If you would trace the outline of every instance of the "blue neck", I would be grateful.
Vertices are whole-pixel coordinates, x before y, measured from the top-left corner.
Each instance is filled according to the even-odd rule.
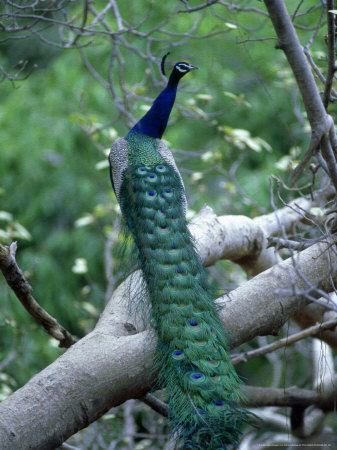
[[[141,132],[155,138],[161,139],[162,136],[166,128],[169,118],[175,99],[177,90],[178,80],[173,80],[170,78],[167,87],[158,95],[150,109],[136,124],[130,131],[128,135],[135,132]]]

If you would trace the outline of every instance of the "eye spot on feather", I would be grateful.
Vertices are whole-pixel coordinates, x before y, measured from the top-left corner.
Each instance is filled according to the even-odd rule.
[[[159,227],[159,231],[161,234],[165,234],[169,231],[167,226],[166,225],[162,225]]]
[[[170,291],[176,291],[177,290],[172,281],[169,281],[169,287]]]
[[[156,192],[152,190],[151,190],[147,192],[146,195],[149,200],[154,200],[156,196]]]
[[[142,175],[146,175],[147,171],[145,167],[141,167],[137,169],[137,174]]]
[[[156,182],[158,178],[157,175],[153,174],[155,173],[151,173],[147,176],[146,180],[151,183],[152,183]]]
[[[225,406],[224,402],[220,401],[215,401],[213,402],[217,409],[222,410],[226,407]]]
[[[174,358],[172,359],[178,360],[182,360],[184,357],[184,355],[182,351],[180,350],[176,350],[175,352],[174,350],[172,357]]]
[[[218,361],[208,361],[208,365],[212,367],[218,367],[220,364],[220,362]]]
[[[190,376],[191,381],[194,383],[202,383],[204,382],[206,378],[203,374],[199,373],[191,373]]]
[[[155,168],[157,172],[162,173],[163,173],[167,172],[167,168],[166,167],[162,165],[157,165],[159,166],[155,166],[157,167]]]
[[[193,319],[188,322],[188,323],[191,328],[195,330],[200,329],[199,321],[195,319]]]
[[[185,274],[184,273],[184,271],[179,265],[176,270],[177,273],[181,275]]]
[[[204,346],[207,342],[203,340],[197,340],[195,341],[196,345],[200,346]]]
[[[163,194],[165,198],[170,199],[173,197],[173,193],[171,189],[164,189],[164,194]]]

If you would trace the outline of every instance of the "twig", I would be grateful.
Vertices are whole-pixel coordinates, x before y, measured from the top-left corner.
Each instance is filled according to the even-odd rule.
[[[233,365],[237,365],[246,362],[251,359],[259,357],[296,342],[305,338],[309,336],[314,336],[319,334],[323,330],[334,328],[337,324],[337,318],[315,325],[285,338],[279,340],[263,347],[247,352],[240,354],[232,358]]]
[[[149,393],[139,399],[149,406],[155,411],[165,417],[168,417],[168,405],[162,401],[152,394]]]
[[[60,342],[59,346],[65,348],[69,347],[76,342],[76,339],[63,327],[59,324],[57,320],[47,313],[38,303],[31,294],[32,288],[26,279],[21,270],[18,266],[15,257],[17,246],[16,242],[13,242],[10,247],[4,246],[0,243],[0,268],[7,282],[25,308],[37,322],[41,324],[49,334]]]
[[[15,360],[18,355],[17,352],[12,350],[8,355],[2,362],[1,360],[0,367],[0,372],[4,370],[4,368],[8,366],[13,360]]]
[[[272,247],[276,247],[277,249],[286,248],[291,249],[296,251],[300,251],[305,249],[312,245],[312,241],[304,242],[299,242],[288,239],[284,239],[276,237],[270,236],[267,239],[267,248]]]
[[[336,69],[335,62],[335,53],[336,49],[335,36],[335,15],[329,11],[334,9],[334,0],[327,0],[327,13],[328,35],[328,69],[326,79],[325,87],[323,97],[323,103],[326,109],[328,107],[333,80]]]

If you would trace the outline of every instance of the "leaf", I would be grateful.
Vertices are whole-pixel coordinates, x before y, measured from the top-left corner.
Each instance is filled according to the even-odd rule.
[[[96,164],[95,166],[96,170],[101,170],[105,169],[109,167],[109,162],[106,158],[105,160],[102,160],[97,163]]]
[[[72,268],[72,272],[78,274],[84,274],[88,272],[87,262],[85,258],[76,258],[74,264]]]
[[[214,97],[208,94],[200,94],[196,95],[196,98],[202,100],[206,102],[210,102]]]
[[[94,305],[88,302],[83,302],[82,304],[82,308],[86,311],[92,316],[97,317],[99,314],[98,310],[96,309]]]
[[[212,151],[208,151],[204,153],[203,153],[201,157],[202,160],[206,162],[210,162],[208,161],[212,160],[213,156],[213,152]]]
[[[236,147],[242,150],[247,147],[257,152],[259,152],[263,149],[270,151],[272,150],[271,146],[264,140],[259,137],[252,137],[249,131],[244,129],[234,129],[227,126],[221,126],[217,128],[225,133],[225,139]]]
[[[0,220],[7,221],[7,222],[11,222],[13,219],[13,218],[12,214],[6,211],[0,211]]]
[[[317,217],[321,217],[324,216],[324,212],[321,208],[317,207],[314,207],[310,208],[310,213],[315,216]]]
[[[191,181],[193,182],[201,180],[203,177],[203,173],[201,172],[194,172],[191,176]]]
[[[88,214],[76,220],[74,224],[76,228],[84,227],[85,226],[89,225],[93,223],[95,219],[94,218],[92,215]]]
[[[31,236],[27,229],[19,223],[18,222],[14,222],[13,225],[14,226],[11,236],[16,238],[28,240],[31,240]]]

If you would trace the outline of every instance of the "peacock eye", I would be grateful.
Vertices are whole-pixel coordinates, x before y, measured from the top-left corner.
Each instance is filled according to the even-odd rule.
[[[163,165],[157,165],[159,166],[155,166],[157,167],[155,168],[157,172],[162,173],[163,173],[167,172],[167,168]]]
[[[147,178],[147,181],[152,182],[152,183],[156,181],[158,177],[157,176],[156,174],[152,173],[151,173],[147,176],[146,180]]]
[[[184,358],[184,356],[183,351],[179,350],[175,350],[177,351],[174,351],[172,357],[176,360],[180,360]]]
[[[223,409],[225,405],[224,402],[220,401],[214,401],[213,403],[217,408],[218,409]]]
[[[148,172],[147,171],[145,167],[141,167],[137,169],[137,173],[140,175],[144,175]]]
[[[199,325],[199,321],[194,319],[190,321],[189,320],[189,324],[191,327],[195,327]]]
[[[206,377],[201,373],[191,373],[190,376],[190,380],[195,383],[203,383],[206,379]]]
[[[171,199],[173,197],[173,193],[171,189],[164,189],[163,194],[167,199]]]

